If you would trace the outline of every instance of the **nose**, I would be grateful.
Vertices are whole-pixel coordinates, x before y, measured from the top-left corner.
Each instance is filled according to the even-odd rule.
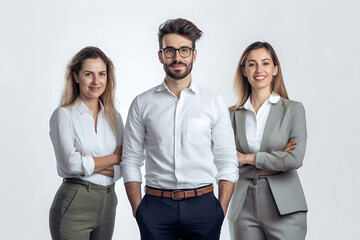
[[[258,64],[256,68],[256,73],[259,73],[263,71],[263,66],[262,68],[261,64]]]
[[[93,84],[97,84],[99,81],[99,75],[98,77],[95,73],[93,76],[92,82]]]
[[[175,50],[175,54],[174,59],[177,61],[183,58],[180,56],[180,51],[179,53],[180,49],[176,49],[178,50]]]

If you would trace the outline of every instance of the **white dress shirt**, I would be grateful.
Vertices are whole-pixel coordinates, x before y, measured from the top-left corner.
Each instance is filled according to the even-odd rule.
[[[260,151],[260,148],[265,127],[271,107],[271,104],[275,104],[280,100],[280,96],[276,95],[273,93],[262,105],[259,109],[257,115],[252,105],[250,99],[250,95],[242,107],[247,110],[245,114],[246,120],[246,136],[248,143],[249,148],[251,152],[256,153]]]
[[[118,145],[122,145],[122,140],[124,128],[121,116],[117,111],[116,117],[117,121],[118,133],[116,137],[104,114],[104,105],[99,100],[101,108],[98,114],[97,125],[97,132],[95,132],[95,123],[93,117],[93,112],[91,112],[79,97],[72,106],[64,107],[59,107],[55,110],[50,119],[50,136],[54,149],[57,162],[57,170],[60,177],[67,178],[79,178],[85,181],[105,186],[110,185],[121,177],[120,165],[114,165],[114,178],[99,174],[93,172],[95,165],[93,157],[102,157],[113,153]]]
[[[140,169],[146,155],[145,173],[146,185],[163,189],[183,189],[200,187],[213,183],[216,174],[216,181],[225,180],[236,182],[238,177],[238,164],[233,132],[230,121],[228,110],[221,96],[196,84],[192,80],[190,87],[182,91],[179,99],[170,91],[164,80],[162,84],[147,91],[135,98],[130,108],[124,134],[123,155],[121,165],[124,182],[134,181],[142,182],[142,177]]]

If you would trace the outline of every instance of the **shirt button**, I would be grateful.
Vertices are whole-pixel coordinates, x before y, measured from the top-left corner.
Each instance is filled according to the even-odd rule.
[[[253,185],[257,185],[257,180],[253,180],[252,183],[253,181]]]

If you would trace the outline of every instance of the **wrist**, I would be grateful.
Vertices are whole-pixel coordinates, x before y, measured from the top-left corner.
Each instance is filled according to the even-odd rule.
[[[117,156],[114,152],[112,155],[112,162],[111,160],[112,164],[110,165],[114,166],[112,165],[117,165],[118,164],[117,157]]]
[[[255,153],[253,154],[249,154],[245,155],[247,156],[247,163],[251,165],[255,165],[256,158],[256,154]]]

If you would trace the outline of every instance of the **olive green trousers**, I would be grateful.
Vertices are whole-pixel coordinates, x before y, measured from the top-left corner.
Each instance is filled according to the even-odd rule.
[[[51,236],[53,240],[109,240],[112,238],[114,227],[117,202],[117,197],[114,188],[114,184],[110,186],[103,186],[94,184],[75,178],[71,178],[69,179],[65,179],[55,195],[51,208],[50,207],[49,221]]]

